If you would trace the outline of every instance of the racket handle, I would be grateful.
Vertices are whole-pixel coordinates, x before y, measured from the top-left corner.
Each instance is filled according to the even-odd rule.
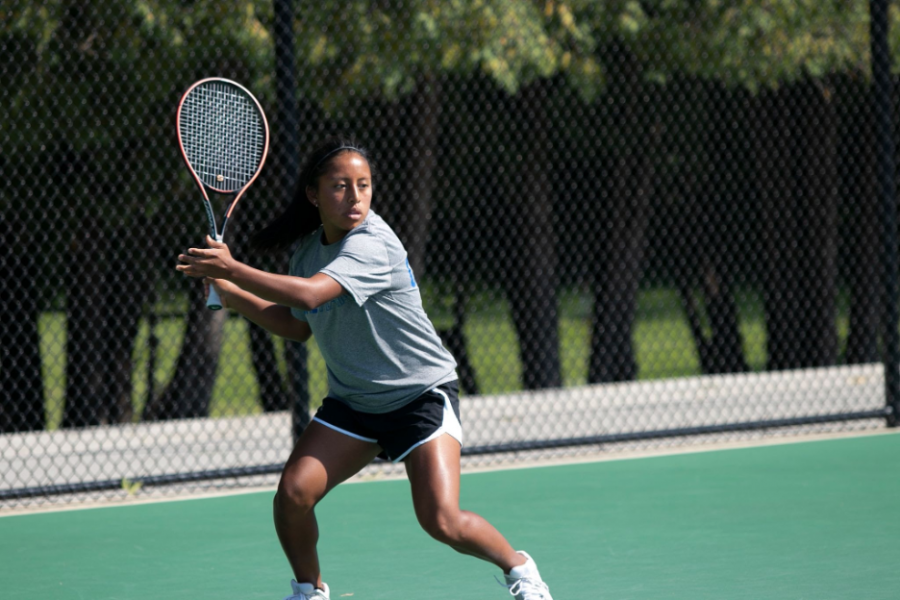
[[[223,309],[221,298],[213,285],[209,285],[209,291],[206,305],[209,310],[217,311]],[[222,242],[223,236],[215,232],[214,238],[219,242]]]
[[[218,293],[214,287],[210,284],[209,292],[206,305],[209,310],[219,310],[223,308],[222,304],[221,299]]]

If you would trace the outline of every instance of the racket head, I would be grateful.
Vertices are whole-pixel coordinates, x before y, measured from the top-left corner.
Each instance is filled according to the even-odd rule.
[[[241,85],[228,79],[213,77],[197,81],[186,90],[179,103],[176,118],[179,147],[185,163],[209,204],[208,190],[223,194],[236,194],[226,213],[227,219],[243,192],[258,176],[267,158],[269,142],[269,128],[263,109],[251,92]],[[213,218],[211,230],[215,233],[215,223]]]

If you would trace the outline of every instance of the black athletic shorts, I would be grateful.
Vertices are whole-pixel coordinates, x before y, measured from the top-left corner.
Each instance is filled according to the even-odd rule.
[[[340,401],[330,397],[326,397],[313,420],[351,437],[378,444],[384,450],[379,456],[396,463],[401,461],[415,448],[445,433],[449,434],[462,444],[463,440],[458,399],[458,382],[454,380],[437,386],[401,408],[391,412],[378,414],[356,411]]]

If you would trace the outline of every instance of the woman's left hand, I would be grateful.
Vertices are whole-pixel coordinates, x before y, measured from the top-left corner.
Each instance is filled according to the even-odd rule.
[[[214,239],[207,234],[206,241],[210,248],[189,248],[186,254],[179,254],[178,259],[180,264],[176,266],[177,270],[190,277],[200,278],[229,279],[235,262],[227,245]]]

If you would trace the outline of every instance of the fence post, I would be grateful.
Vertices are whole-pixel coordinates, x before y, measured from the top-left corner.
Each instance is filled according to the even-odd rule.
[[[284,206],[288,203],[293,192],[299,164],[299,148],[297,126],[296,70],[293,20],[294,16],[294,0],[273,0],[274,18],[275,78],[278,129],[275,133],[275,144],[273,150],[279,157],[273,162],[282,170],[276,175],[280,180],[277,188],[285,193]],[[295,443],[309,422],[309,399],[307,360],[307,350],[305,344],[286,341],[292,404],[292,433]]]
[[[873,108],[876,118],[879,187],[882,197],[884,216],[884,250],[883,255],[885,312],[884,363],[886,396],[887,406],[892,409],[887,418],[888,427],[896,427],[900,410],[900,346],[898,342],[897,275],[897,223],[895,189],[893,125],[891,63],[888,41],[888,0],[870,0],[870,25],[873,83]]]

